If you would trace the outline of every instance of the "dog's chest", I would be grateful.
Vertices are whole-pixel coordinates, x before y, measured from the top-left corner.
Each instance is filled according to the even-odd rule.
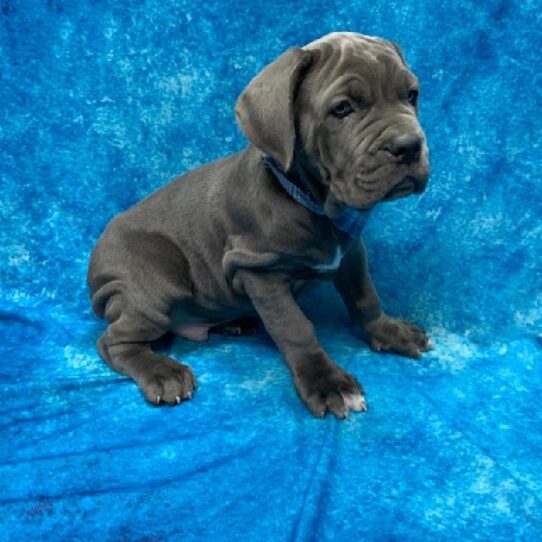
[[[320,273],[325,273],[329,272],[336,271],[340,265],[342,258],[344,254],[341,246],[337,244],[334,251],[329,254],[330,255],[326,254],[327,258],[323,261],[312,265],[311,267],[313,271]]]
[[[305,260],[301,269],[295,274],[297,279],[306,280],[310,282],[333,279],[335,276],[345,253],[345,248],[336,242],[328,245],[319,247],[318,251],[311,254]]]
[[[320,281],[333,280],[340,265],[344,253],[340,246],[336,245],[331,252],[320,253],[320,257],[309,262],[305,261],[305,265],[300,269],[293,273],[292,289],[295,295],[297,295],[316,286]]]

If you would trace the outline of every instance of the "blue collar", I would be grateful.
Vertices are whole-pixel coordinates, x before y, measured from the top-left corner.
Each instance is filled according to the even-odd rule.
[[[310,194],[306,193],[297,185],[286,177],[272,157],[264,154],[262,158],[266,166],[270,168],[283,187],[293,199],[315,214],[322,215],[326,215],[324,208],[312,198]],[[355,238],[359,238],[370,214],[370,210],[363,211],[347,208],[338,216],[330,219],[335,226]]]

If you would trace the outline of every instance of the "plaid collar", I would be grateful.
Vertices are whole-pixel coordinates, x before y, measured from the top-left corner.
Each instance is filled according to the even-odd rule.
[[[262,158],[266,166],[270,168],[283,187],[290,195],[295,200],[312,212],[319,215],[326,215],[324,208],[311,197],[311,195],[305,192],[282,172],[275,160],[271,157],[264,154]],[[355,238],[359,238],[370,214],[370,210],[358,210],[347,208],[338,216],[330,219],[335,226]]]

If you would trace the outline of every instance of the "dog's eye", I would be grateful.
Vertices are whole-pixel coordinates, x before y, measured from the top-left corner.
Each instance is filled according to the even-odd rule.
[[[407,98],[409,102],[412,106],[416,107],[418,101],[418,97],[419,93],[418,90],[413,89],[411,90],[410,90],[408,94],[408,98]]]
[[[347,116],[353,112],[353,109],[349,101],[344,100],[331,109],[330,113],[334,116],[341,119]]]

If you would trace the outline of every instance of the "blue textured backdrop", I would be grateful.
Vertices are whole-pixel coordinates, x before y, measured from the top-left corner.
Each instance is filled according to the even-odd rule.
[[[407,0],[276,2],[230,1],[222,4],[196,1],[42,2],[0,1],[0,376],[1,380],[0,539],[75,540],[429,540],[538,540],[542,538],[542,388],[541,347],[542,300],[541,77],[542,28],[540,2]],[[364,383],[371,411],[344,421],[313,419],[298,400],[285,367],[267,336],[231,339],[214,336],[205,347],[177,340],[171,353],[193,366],[201,385],[192,402],[173,409],[147,407],[134,384],[110,371],[95,353],[94,343],[104,326],[90,312],[85,277],[89,252],[108,220],[183,171],[240,149],[245,143],[232,115],[235,98],[252,76],[287,47],[304,44],[334,29],[384,36],[399,42],[422,82],[421,115],[431,148],[433,176],[424,196],[390,204],[376,212],[367,231],[372,271],[388,311],[413,318],[430,329],[437,347],[420,362],[374,354],[348,332],[346,313],[331,288],[323,287],[303,302],[330,354]]]

